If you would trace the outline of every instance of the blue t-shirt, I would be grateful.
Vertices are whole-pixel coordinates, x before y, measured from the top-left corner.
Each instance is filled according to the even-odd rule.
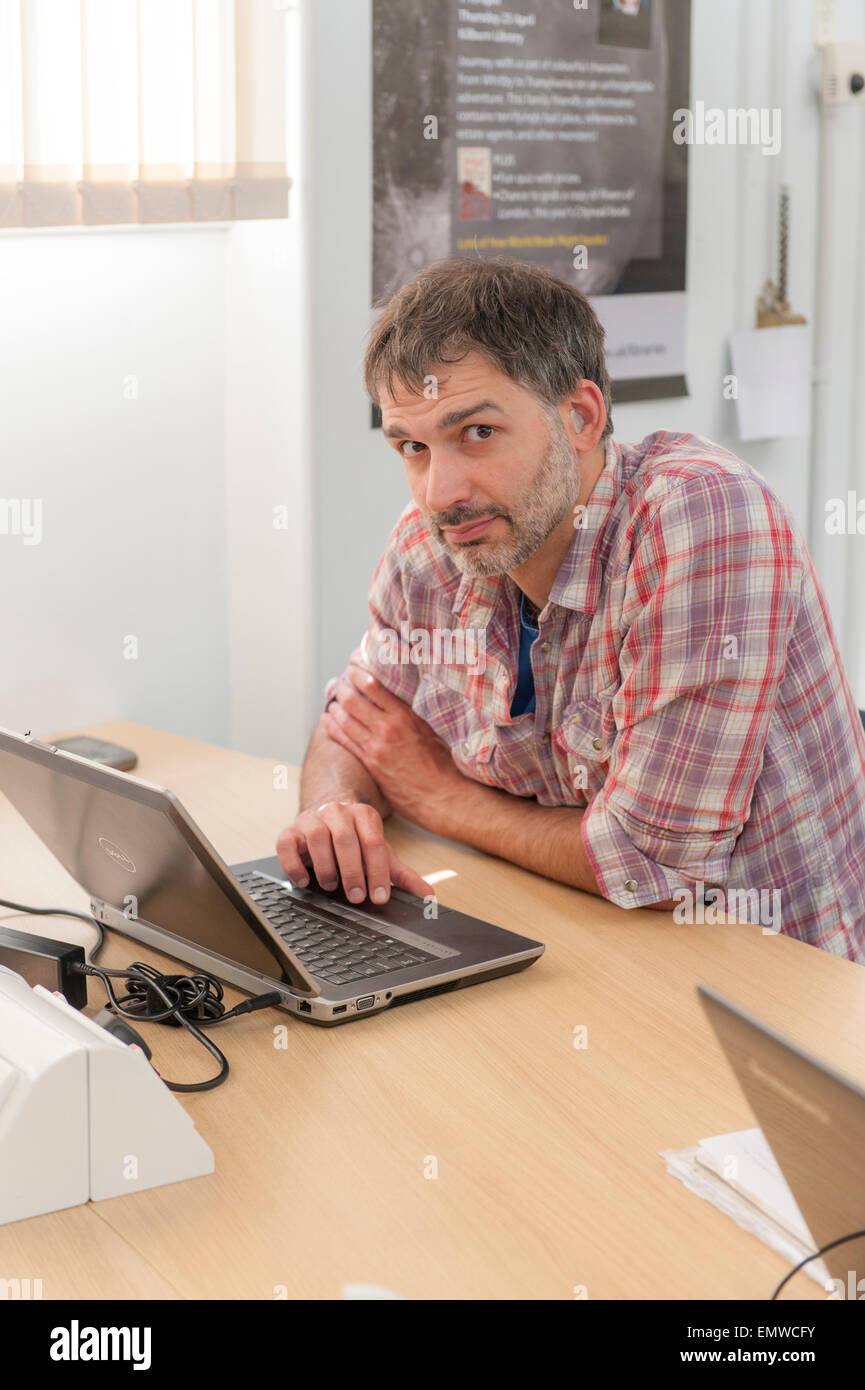
[[[511,716],[516,716],[529,712],[533,713],[535,708],[535,695],[530,653],[531,647],[538,634],[539,629],[527,621],[525,614],[525,595],[522,593],[520,603],[520,633],[518,678],[510,709]]]

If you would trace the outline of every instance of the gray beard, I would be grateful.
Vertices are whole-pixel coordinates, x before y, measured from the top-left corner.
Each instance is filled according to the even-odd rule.
[[[547,450],[535,475],[516,507],[516,514],[504,513],[512,534],[497,545],[483,539],[454,546],[447,540],[438,521],[425,517],[432,533],[462,573],[476,577],[493,576],[511,571],[523,564],[537,551],[555,528],[573,508],[580,491],[580,469],[575,464],[575,455],[559,416],[550,416],[550,432]],[[438,515],[449,525],[460,525],[472,519],[472,514],[458,514],[458,509],[451,513]]]

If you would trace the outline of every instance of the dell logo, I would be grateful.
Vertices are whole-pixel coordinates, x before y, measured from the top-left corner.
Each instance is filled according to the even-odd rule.
[[[134,863],[128,855],[114,843],[103,837],[98,838],[98,844],[105,854],[126,871],[132,873],[136,872],[136,867]]]

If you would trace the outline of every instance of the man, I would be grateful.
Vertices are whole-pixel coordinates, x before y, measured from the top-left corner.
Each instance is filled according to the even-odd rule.
[[[620,904],[696,913],[733,903],[735,916],[865,963],[865,738],[810,556],[785,505],[750,466],[704,438],[661,430],[634,446],[613,441],[602,329],[582,293],[538,267],[502,260],[457,259],[438,262],[393,296],[374,327],[365,363],[366,388],[381,407],[384,436],[402,459],[414,501],[401,514],[377,568],[370,596],[372,623],[343,676],[332,680],[303,768],[300,815],[280,836],[276,850],[289,877],[303,884],[310,865],[323,888],[342,886],[353,900],[387,901],[391,883],[423,895],[429,888],[386,844],[382,820],[393,809],[420,826]]]

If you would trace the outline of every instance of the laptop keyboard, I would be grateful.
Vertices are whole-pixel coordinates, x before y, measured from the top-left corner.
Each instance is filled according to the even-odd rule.
[[[318,978],[335,985],[359,982],[429,961],[435,961],[437,957],[389,936],[370,927],[339,915],[335,905],[333,918],[295,899],[271,879],[254,871],[245,871],[234,875],[280,936],[308,970]]]

